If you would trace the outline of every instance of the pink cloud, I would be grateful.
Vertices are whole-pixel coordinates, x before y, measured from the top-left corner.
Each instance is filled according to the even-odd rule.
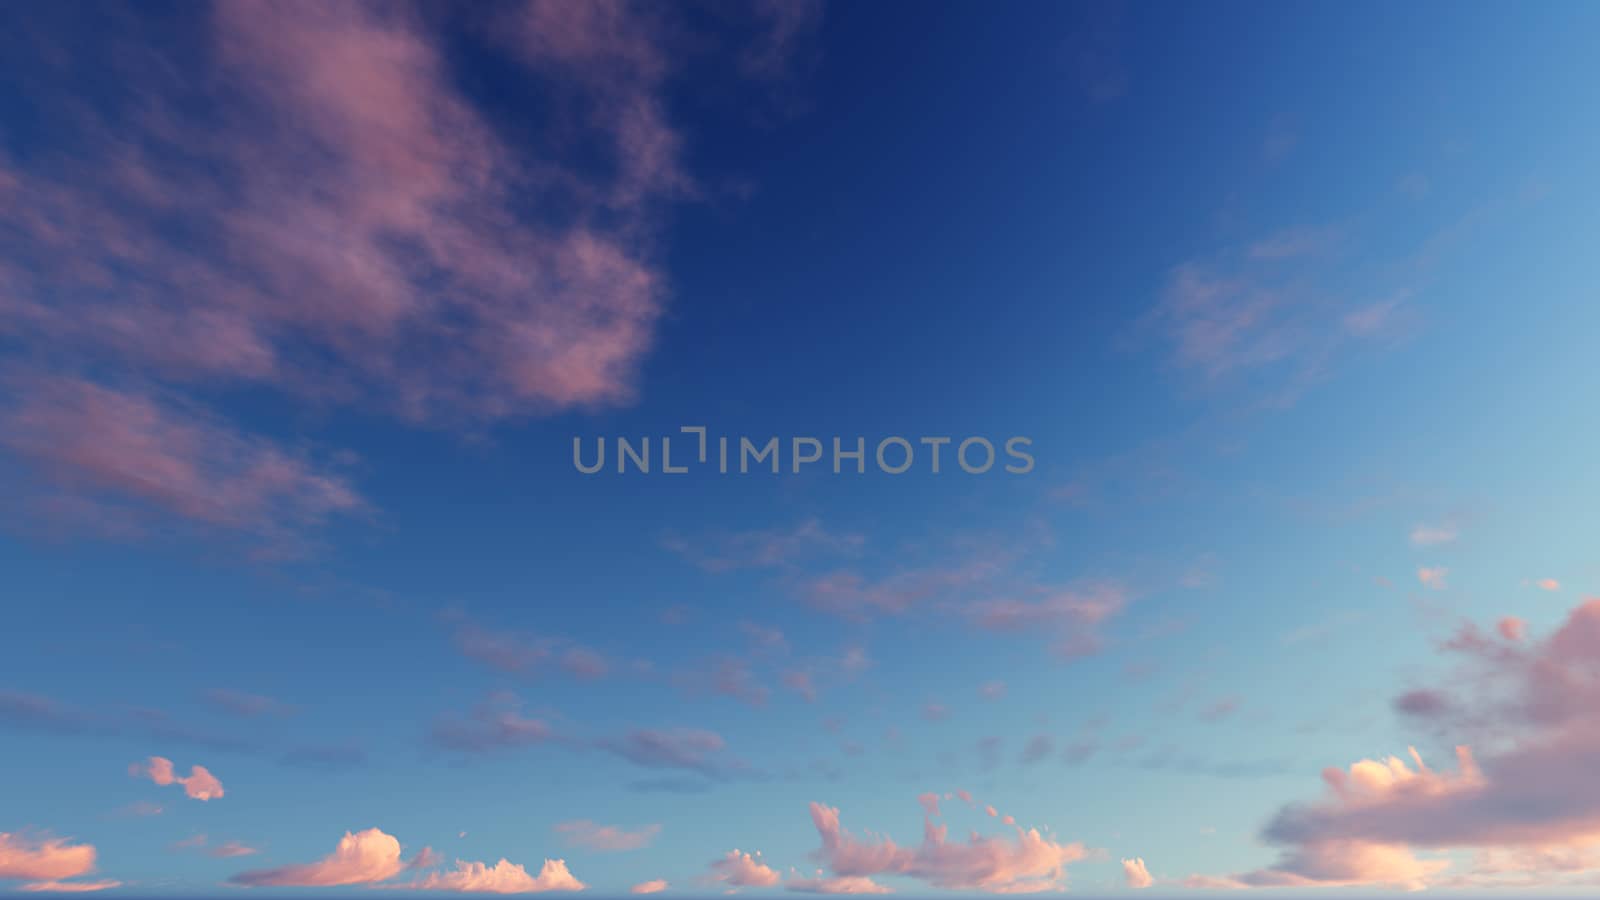
[[[1014,893],[1059,889],[1068,864],[1085,858],[1089,853],[1080,843],[1062,844],[1044,837],[1036,830],[1014,829],[1014,840],[973,835],[966,844],[948,842],[946,828],[925,820],[923,843],[916,848],[901,847],[888,837],[858,839],[842,829],[838,809],[812,802],[809,812],[823,844],[815,855],[837,876],[906,875],[943,889]]]
[[[227,841],[208,851],[209,855],[218,858],[233,858],[258,854],[259,850],[238,841]]]
[[[812,878],[793,878],[785,883],[786,889],[797,892],[827,894],[883,894],[892,893],[889,888],[874,881],[870,878],[861,876],[819,877]]]
[[[333,853],[317,862],[242,872],[229,879],[232,883],[247,886],[295,886],[324,887],[353,884],[369,884],[387,881],[406,869],[406,863],[402,861],[400,841],[375,827],[359,832],[346,832]]]
[[[1508,641],[1518,641],[1522,639],[1526,629],[1526,625],[1523,619],[1508,616],[1499,620],[1496,626],[1498,633]]]
[[[36,85],[40,104],[75,107],[74,154],[0,161],[0,205],[12,212],[0,261],[4,331],[42,349],[29,383],[59,382],[52,393],[0,422],[0,440],[64,489],[130,500],[209,525],[300,530],[360,506],[351,487],[264,437],[194,410],[194,385],[261,387],[316,409],[341,406],[417,424],[452,426],[627,404],[638,394],[638,369],[652,344],[668,286],[656,258],[664,206],[697,190],[680,162],[681,136],[667,115],[666,83],[683,54],[663,48],[663,35],[690,31],[692,22],[617,1],[524,3],[483,29],[541,98],[517,124],[548,139],[512,145],[458,85],[432,21],[414,9],[304,2],[227,4],[199,20],[207,45],[180,60],[185,77],[117,62],[168,49],[128,45],[86,64],[108,89],[100,115],[77,103],[67,83]],[[802,32],[787,14],[762,23],[780,57]],[[66,371],[95,371],[97,383],[71,379]]]
[[[1141,889],[1150,887],[1155,881],[1150,874],[1143,859],[1136,857],[1122,859],[1121,864],[1126,882],[1129,888]]]
[[[266,440],[246,436],[200,410],[171,399],[114,390],[77,378],[34,376],[13,384],[21,403],[0,412],[0,443],[38,463],[61,489],[142,504],[209,525],[282,539],[297,529],[322,522],[332,515],[358,512],[365,504],[340,477],[326,472]]]
[[[939,802],[939,797],[936,793],[930,792],[926,792],[918,796],[918,801],[922,806],[926,815],[932,817],[936,817],[940,815]]]
[[[558,738],[554,728],[544,720],[524,715],[521,710],[521,701],[511,694],[497,694],[474,706],[466,716],[447,716],[434,723],[430,737],[435,744],[446,749],[471,753],[482,753],[548,742]]]
[[[1553,592],[1561,590],[1561,584],[1557,579],[1551,578],[1543,578],[1536,581],[1534,585],[1543,590]]]
[[[193,799],[205,801],[224,797],[223,784],[205,766],[193,765],[188,776],[176,776],[172,761],[163,757],[150,757],[147,763],[130,765],[130,774],[139,777],[148,777],[157,785],[165,786],[175,784],[183,786],[186,795]]]
[[[572,875],[563,859],[546,859],[538,875],[530,876],[523,866],[502,859],[492,866],[479,862],[457,861],[455,870],[433,873],[407,886],[418,890],[440,890],[457,892],[528,893],[559,891],[575,892],[585,890],[587,886]]]
[[[121,886],[122,882],[114,880],[100,880],[75,882],[67,881],[47,881],[27,883],[19,886],[19,890],[32,893],[79,893],[101,891]]]
[[[732,887],[768,887],[778,884],[781,879],[778,872],[760,861],[760,853],[750,854],[735,849],[730,851],[723,857],[711,863],[711,873],[709,877],[711,881],[724,883]]]
[[[635,894],[649,894],[658,893],[667,890],[670,886],[666,880],[660,879],[655,879],[636,884],[630,888],[630,893]]]
[[[96,848],[88,844],[73,844],[67,839],[43,836],[32,838],[19,834],[0,832],[0,879],[53,882],[86,874],[95,870]]]
[[[1420,567],[1417,571],[1418,581],[1425,587],[1435,590],[1441,590],[1447,587],[1448,568],[1443,567]]]
[[[1470,737],[1487,749],[1481,759],[1465,746],[1458,747],[1455,772],[1432,770],[1414,749],[1408,759],[1362,760],[1346,770],[1330,769],[1323,774],[1330,791],[1320,802],[1285,806],[1264,829],[1263,839],[1284,849],[1273,867],[1231,877],[1242,884],[1273,886],[1304,884],[1381,884],[1411,888],[1444,882],[1448,858],[1422,858],[1416,854],[1464,851],[1522,862],[1517,875],[1555,884],[1565,872],[1558,867],[1534,871],[1600,848],[1600,792],[1591,773],[1600,755],[1600,733],[1591,713],[1600,703],[1600,598],[1577,607],[1560,627],[1540,641],[1523,634],[1496,640],[1471,627],[1463,628],[1443,649],[1466,657],[1466,668],[1452,677],[1449,690],[1425,689],[1429,702],[1396,702],[1397,709]],[[1463,877],[1492,879],[1501,872],[1479,871]]]
[[[206,854],[215,858],[234,858],[252,855],[259,853],[257,849],[238,841],[228,841],[205,850]],[[204,834],[197,834],[188,838],[180,840],[172,844],[173,849],[182,850],[206,848],[209,838]]]
[[[577,820],[559,823],[553,827],[555,831],[563,835],[569,844],[591,850],[611,852],[635,850],[648,846],[661,831],[661,824],[650,824],[631,831],[618,826],[600,825],[588,820]]]
[[[574,677],[589,680],[605,677],[612,669],[611,662],[601,653],[565,638],[533,635],[509,629],[493,628],[471,621],[458,613],[449,617],[459,620],[452,639],[456,647],[463,655],[499,672],[518,675],[533,675],[546,665],[556,665]]]

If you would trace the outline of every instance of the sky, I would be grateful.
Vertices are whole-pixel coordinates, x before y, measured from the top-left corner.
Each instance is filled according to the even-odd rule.
[[[1600,581],[1595,510],[1600,116],[1594,4],[620,3],[230,3],[19,3],[0,8],[0,763],[0,894],[95,891],[138,897],[446,892],[1076,894],[1592,894],[1600,871]]]

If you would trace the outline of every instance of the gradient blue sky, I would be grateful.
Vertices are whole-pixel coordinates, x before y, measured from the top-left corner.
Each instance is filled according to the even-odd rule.
[[[0,499],[0,833],[0,891],[80,882],[134,895],[208,894],[239,880],[280,893],[347,833],[379,828],[405,848],[359,882],[450,887],[456,860],[566,865],[591,891],[611,895],[659,878],[681,893],[883,886],[904,893],[1038,887],[1094,894],[1136,889],[1122,860],[1142,858],[1159,894],[1242,886],[1577,890],[1600,874],[1600,746],[1580,712],[1598,698],[1595,532],[1600,112],[1593,101],[1600,9],[1590,4],[906,4],[341,6],[68,4],[0,9]],[[1032,473],[579,475],[571,440],[670,434],[689,424],[730,435],[1031,437]],[[132,766],[155,756],[211,771],[226,793],[200,801]],[[1319,773],[1393,755],[1397,781],[1342,789]],[[92,869],[46,873],[41,859],[79,844],[96,848]],[[809,805],[836,807],[851,837],[826,845]],[[888,836],[907,856],[850,864],[870,835]],[[953,838],[919,846],[930,791]],[[1456,744],[1472,744],[1486,775],[1450,763]],[[761,855],[747,866],[711,866],[735,848]],[[401,871],[426,845],[443,861]]]

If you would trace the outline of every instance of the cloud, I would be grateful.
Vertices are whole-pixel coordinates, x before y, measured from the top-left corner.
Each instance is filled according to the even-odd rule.
[[[918,802],[922,805],[925,815],[932,817],[936,817],[940,815],[939,802],[939,795],[932,792],[926,792],[918,796]]]
[[[0,880],[19,880],[54,882],[90,873],[94,870],[97,852],[93,845],[71,843],[69,839],[44,836],[34,837],[18,834],[0,832]]]
[[[870,878],[861,876],[819,877],[810,878],[792,878],[785,883],[785,889],[796,892],[826,894],[886,894],[892,892],[889,888],[874,881]]]
[[[1056,635],[1052,651],[1058,656],[1069,659],[1098,653],[1102,643],[1100,629],[1103,624],[1122,612],[1133,598],[1126,587],[1114,581],[1102,581],[1066,588],[1043,585],[1028,585],[1021,595],[979,601],[968,608],[968,614],[980,628],[1002,632],[1042,632]]]
[[[47,881],[27,883],[19,886],[19,890],[32,893],[79,893],[101,891],[121,886],[122,882],[114,880],[100,880],[79,882]]]
[[[204,697],[207,703],[223,711],[243,717],[257,717],[275,715],[286,715],[294,711],[294,707],[267,696],[226,689],[212,689],[205,692]]]
[[[1444,567],[1420,567],[1417,571],[1418,581],[1425,587],[1435,590],[1444,590],[1447,586],[1448,569]]]
[[[726,742],[719,734],[702,729],[679,728],[675,729],[636,729],[622,736],[597,742],[599,747],[641,766],[655,768],[687,770],[714,778],[722,778],[744,769],[744,764],[725,757]]]
[[[11,211],[0,256],[0,316],[6,334],[40,349],[5,393],[22,401],[0,418],[0,441],[56,490],[34,507],[74,511],[84,527],[155,514],[294,544],[329,518],[365,508],[346,479],[291,448],[293,441],[200,410],[198,386],[259,390],[313,410],[341,407],[425,427],[477,427],[515,418],[631,403],[667,297],[667,276],[656,258],[666,205],[695,195],[665,96],[674,66],[706,41],[667,42],[692,30],[692,18],[612,0],[575,4],[539,0],[491,14],[439,18],[411,7],[303,2],[224,4],[195,22],[199,41],[137,44],[138,28],[97,36],[81,73],[25,57],[33,96],[43,107],[72,109],[55,144],[0,157],[0,205]],[[475,51],[512,68],[506,83],[540,102],[519,104],[515,122],[493,120],[458,84],[446,48],[456,38],[491,42]],[[809,32],[815,19],[786,10],[762,17],[753,40],[765,84]],[[79,74],[105,87],[92,106],[80,101]]]
[[[923,843],[915,848],[902,847],[886,836],[859,840],[841,828],[839,809],[812,802],[809,810],[823,846],[814,855],[836,876],[906,875],[942,889],[1008,893],[1053,890],[1063,886],[1067,864],[1086,858],[1089,852],[1080,843],[1062,844],[1041,835],[1037,829],[1013,828],[1014,839],[973,835],[966,844],[947,841],[947,828],[925,819]]]
[[[1048,735],[1041,734],[1031,737],[1025,745],[1021,755],[1021,762],[1025,764],[1032,764],[1044,760],[1054,752],[1054,739]]]
[[[238,841],[229,841],[207,848],[208,838],[205,834],[198,834],[191,837],[174,843],[172,847],[179,850],[205,848],[204,852],[208,855],[215,858],[234,858],[259,854],[260,850]]]
[[[498,672],[516,675],[534,675],[543,667],[553,665],[580,679],[591,680],[606,676],[611,670],[610,661],[599,652],[564,638],[535,636],[504,629],[493,629],[463,619],[454,632],[454,643],[462,654]]]
[[[1297,226],[1254,242],[1247,249],[1247,256],[1259,260],[1280,260],[1309,255],[1325,253],[1337,245],[1342,236],[1339,229],[1328,226]]]
[[[207,851],[210,856],[218,858],[232,858],[253,855],[260,853],[258,849],[237,841],[227,841]]]
[[[429,739],[440,748],[469,753],[480,753],[544,743],[558,739],[554,728],[545,720],[522,715],[520,701],[508,694],[497,694],[473,707],[466,716],[445,716],[434,722]]]
[[[146,764],[133,764],[129,770],[131,775],[150,778],[155,784],[163,786],[178,784],[183,786],[185,794],[192,799],[207,801],[224,797],[223,784],[205,766],[193,765],[188,776],[176,776],[172,761],[163,757],[150,757]]]
[[[1149,888],[1154,882],[1142,858],[1122,858],[1121,864],[1126,882],[1129,887],[1135,889]]]
[[[108,388],[77,377],[35,375],[14,379],[10,385],[20,402],[0,410],[0,445],[36,463],[59,489],[81,495],[110,497],[154,508],[212,527],[248,533],[289,546],[297,530],[322,523],[332,515],[357,513],[366,505],[343,478],[265,439],[243,434],[201,409],[177,399]]]
[[[1410,542],[1416,547],[1433,547],[1453,543],[1459,538],[1459,528],[1453,523],[1448,522],[1435,525],[1417,524],[1410,533]]]
[[[502,859],[492,866],[479,862],[457,861],[455,870],[433,873],[407,886],[421,890],[438,890],[458,892],[525,893],[585,890],[587,886],[572,875],[563,859],[546,859],[538,876],[530,876],[523,866]]]
[[[46,733],[75,735],[91,733],[102,729],[103,725],[92,716],[82,711],[68,707],[53,699],[42,695],[0,689],[0,723]]]
[[[1553,592],[1558,591],[1562,588],[1559,581],[1553,578],[1543,578],[1534,582],[1535,586],[1542,590]]]
[[[1404,293],[1379,285],[1388,298],[1372,301],[1370,281],[1333,251],[1344,237],[1339,229],[1325,226],[1303,226],[1183,262],[1172,269],[1158,303],[1138,321],[1137,332],[1154,336],[1168,347],[1173,368],[1205,377],[1199,388],[1237,387],[1256,390],[1255,403],[1273,408],[1290,405],[1312,385],[1326,378],[1337,362],[1358,347],[1391,335]]]
[[[815,702],[818,695],[817,689],[811,673],[803,670],[794,670],[784,673],[782,680],[785,686],[800,696],[807,702]]]
[[[591,850],[609,852],[636,850],[648,846],[661,831],[662,825],[650,824],[631,831],[622,827],[601,825],[588,820],[575,820],[558,823],[553,830],[563,835],[569,844]]]
[[[630,893],[635,894],[649,894],[658,893],[667,890],[670,886],[666,880],[660,879],[655,879],[636,884],[630,888]]]
[[[247,886],[293,886],[324,887],[353,884],[370,884],[388,881],[406,869],[399,840],[375,827],[358,832],[346,832],[333,853],[318,862],[242,872],[230,878],[231,883]]]
[[[810,559],[856,554],[866,544],[862,534],[830,531],[818,520],[814,518],[802,521],[790,529],[756,530],[708,535],[692,540],[673,534],[663,541],[665,547],[707,572],[719,573],[745,569],[789,568]]]
[[[1405,694],[1396,704],[1399,711],[1471,738],[1486,749],[1480,756],[1464,744],[1457,747],[1455,771],[1434,770],[1414,748],[1407,759],[1362,760],[1348,768],[1324,771],[1328,794],[1318,802],[1286,805],[1264,828],[1263,839],[1284,849],[1273,867],[1232,877],[1242,884],[1273,886],[1301,884],[1380,884],[1412,888],[1441,883],[1449,858],[1421,858],[1417,854],[1469,851],[1498,861],[1495,867],[1479,867],[1463,877],[1489,883],[1508,872],[1506,860],[1518,860],[1517,876],[1556,885],[1570,872],[1560,864],[1595,857],[1581,868],[1600,867],[1600,789],[1590,774],[1600,758],[1600,732],[1591,715],[1600,700],[1600,598],[1576,607],[1560,627],[1540,641],[1523,634],[1496,639],[1471,626],[1464,627],[1442,648],[1466,658],[1465,669],[1450,678],[1451,688]]]
[[[710,864],[711,873],[708,877],[708,881],[724,883],[732,887],[768,887],[778,884],[781,879],[778,872],[760,861],[760,853],[751,854],[735,849]]]
[[[1508,616],[1500,619],[1496,625],[1497,632],[1508,641],[1520,641],[1526,632],[1526,623],[1521,618]]]

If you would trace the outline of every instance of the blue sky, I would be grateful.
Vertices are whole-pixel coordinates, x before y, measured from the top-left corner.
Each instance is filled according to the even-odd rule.
[[[1600,867],[1600,798],[1582,766],[1600,744],[1581,711],[1600,695],[1591,509],[1595,211],[1594,10],[1586,5],[633,5],[610,3],[475,6],[90,5],[6,10],[0,163],[0,478],[5,646],[0,675],[0,890],[95,888],[136,895],[379,889],[669,891],[1202,893],[1224,887],[1580,891]],[[866,473],[578,473],[572,442],[678,435],[685,425],[737,438],[1029,437],[1033,471]]]

